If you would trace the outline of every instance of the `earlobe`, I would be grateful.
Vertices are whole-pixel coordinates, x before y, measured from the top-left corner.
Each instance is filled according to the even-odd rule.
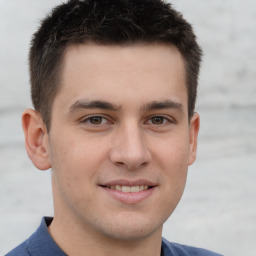
[[[25,144],[28,156],[36,167],[41,170],[46,170],[51,167],[49,158],[48,141],[48,135],[46,127],[42,120],[41,115],[36,111],[32,109],[27,109],[23,112],[22,119],[22,124],[25,137]]]
[[[193,164],[196,159],[197,151],[197,142],[199,129],[200,123],[200,117],[198,113],[195,113],[191,119],[190,123],[189,134],[190,144],[189,161],[189,165]]]

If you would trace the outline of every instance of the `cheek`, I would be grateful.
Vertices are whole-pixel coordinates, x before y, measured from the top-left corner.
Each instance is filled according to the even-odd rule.
[[[56,201],[64,202],[71,207],[74,207],[74,209],[79,205],[83,208],[83,197],[86,193],[90,199],[90,193],[89,184],[93,179],[95,167],[92,164],[95,159],[92,159],[94,150],[87,150],[83,145],[83,143],[77,143],[77,141],[71,137],[68,139],[60,139],[56,137],[51,144],[51,152],[50,156],[52,167],[53,188]]]
[[[169,146],[166,151],[162,152],[165,161],[162,161],[162,167],[164,171],[164,179],[163,181],[166,198],[164,202],[164,206],[167,212],[169,211],[173,212],[181,198],[184,191],[185,186],[187,177],[188,165],[188,160],[189,152],[187,144],[178,143],[180,144],[174,144]]]
[[[188,134],[185,133],[181,134],[173,134],[161,140],[158,139],[151,144],[156,146],[150,148],[152,148],[152,154],[158,163],[162,168],[162,169],[173,172],[177,172],[182,170],[186,170],[188,166],[189,158],[189,138]]]
[[[85,138],[82,136],[67,136],[64,140],[62,136],[55,136],[51,144],[51,150],[50,159],[53,171],[63,182],[65,181],[69,187],[74,184],[87,183],[91,183],[94,177],[97,172],[101,167],[105,160],[107,156],[107,149],[102,144],[96,143],[89,138]]]
[[[187,175],[189,155],[189,139],[184,133],[183,136],[173,136],[171,139],[171,136],[156,147],[154,151],[154,157],[156,160],[155,164],[157,165],[156,168],[162,169],[163,177],[162,181],[164,185],[165,192],[168,196],[169,200],[171,197],[173,199],[165,203],[170,206],[170,204],[174,205],[178,202],[183,192],[185,186]]]

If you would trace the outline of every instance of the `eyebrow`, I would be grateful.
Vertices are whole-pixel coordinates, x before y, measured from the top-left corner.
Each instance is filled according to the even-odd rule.
[[[121,106],[110,103],[105,101],[99,100],[91,100],[93,101],[87,100],[78,100],[69,108],[71,112],[82,109],[101,109],[115,111],[119,111],[121,108]],[[166,100],[164,101],[153,101],[145,104],[139,109],[142,111],[150,111],[164,109],[176,109],[181,111],[183,110],[183,106],[182,104],[172,100]]]
[[[142,110],[147,111],[157,110],[164,109],[176,109],[182,111],[184,108],[182,104],[178,102],[171,100],[167,100],[163,101],[155,101],[147,103],[141,108]]]
[[[119,106],[105,101],[97,100],[90,101],[86,100],[78,100],[69,108],[71,112],[76,111],[74,110],[85,109],[102,109],[116,111],[120,110],[121,107]]]

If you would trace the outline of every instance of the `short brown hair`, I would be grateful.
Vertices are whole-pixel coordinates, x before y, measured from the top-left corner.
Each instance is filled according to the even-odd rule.
[[[35,109],[40,112],[48,130],[50,129],[51,113],[51,109],[54,98],[58,91],[61,74],[61,66],[64,53],[68,46],[75,44],[81,44],[89,41],[104,45],[113,44],[121,45],[138,43],[139,42],[152,43],[156,42],[175,45],[181,53],[185,61],[186,67],[186,75],[188,98],[188,114],[190,119],[193,115],[196,101],[198,80],[202,51],[197,43],[196,38],[191,25],[184,19],[180,13],[173,9],[172,5],[160,0],[70,0],[66,3],[58,6],[43,20],[39,29],[34,35],[31,44],[29,57],[30,63],[30,71],[31,91],[32,101]]]

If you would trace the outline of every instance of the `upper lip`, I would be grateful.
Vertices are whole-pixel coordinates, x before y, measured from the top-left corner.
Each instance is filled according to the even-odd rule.
[[[102,184],[99,185],[102,186],[114,186],[118,185],[125,186],[137,186],[141,185],[156,186],[157,184],[151,181],[143,179],[134,180],[134,181],[123,179],[117,179],[119,180],[114,180],[106,182]]]

